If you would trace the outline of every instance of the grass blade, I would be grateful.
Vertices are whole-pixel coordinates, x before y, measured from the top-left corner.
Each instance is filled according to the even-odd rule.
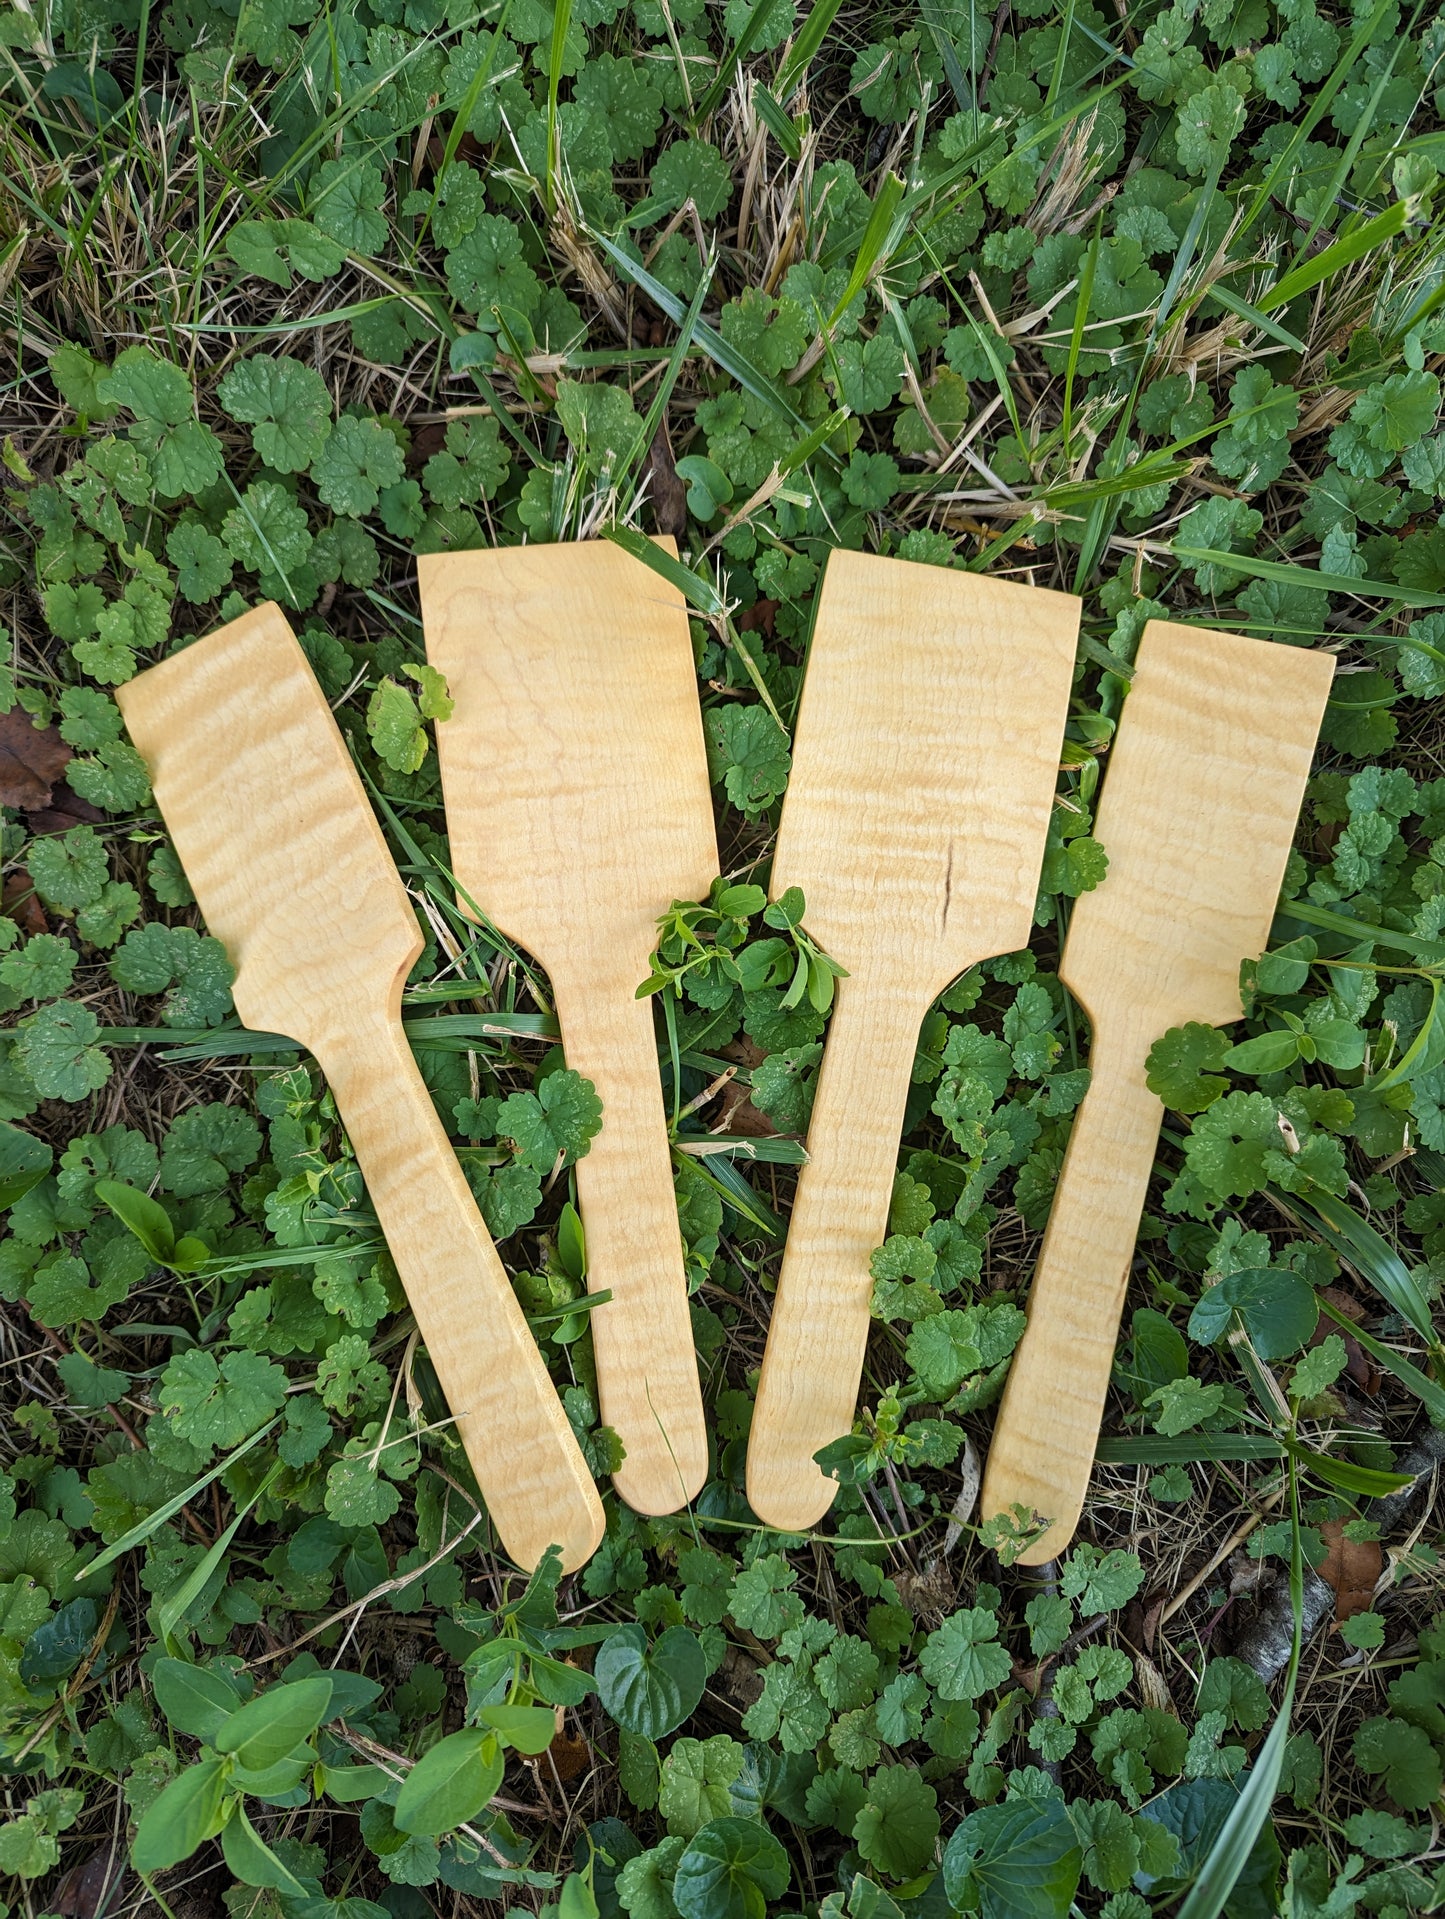
[[[743,354],[729,344],[711,326],[699,319],[693,328],[697,344],[715,364],[802,435],[809,431],[805,421],[765,375]],[[683,324],[686,310],[682,302],[639,262],[631,258],[610,236],[589,229],[589,237],[609,258],[620,273],[649,297],[675,324]]]
[[[1445,606],[1445,595],[1398,584],[1329,573],[1285,563],[1256,560],[1245,555],[1187,546],[1175,542],[1169,548],[1175,558],[1192,565],[1213,564],[1256,578],[1332,593],[1376,597],[1414,608],[1433,608]]]
[[[87,1577],[102,1570],[147,1540],[187,1504],[263,1440],[278,1423],[274,1417],[237,1448],[190,1485],[165,1502],[105,1549],[82,1569],[83,1576]]]
[[[1421,1370],[1363,1329],[1355,1322],[1332,1306],[1327,1300],[1321,1299],[1320,1308],[1356,1341],[1368,1355],[1402,1382],[1422,1403],[1432,1424],[1445,1431],[1445,1390]]]
[[[1284,306],[1335,273],[1354,264],[1405,230],[1410,212],[1408,201],[1399,200],[1350,234],[1346,235],[1286,275],[1260,297],[1260,305],[1267,310]]]
[[[817,56],[839,10],[842,0],[816,0],[795,37],[790,50],[776,76],[773,91],[778,101],[785,102],[803,80],[812,61]]]
[[[715,587],[635,528],[614,526],[605,530],[604,536],[672,585],[688,602],[709,619],[723,619],[726,614],[726,602]]]
[[[1429,1304],[1415,1279],[1392,1246],[1380,1233],[1342,1200],[1316,1187],[1309,1202],[1269,1189],[1286,1212],[1292,1212],[1355,1269],[1420,1337],[1438,1371],[1445,1354],[1432,1324]]]
[[[1302,1641],[1303,1601],[1303,1569],[1295,1467],[1290,1463],[1291,1551],[1289,1586],[1293,1618],[1292,1646],[1284,1693],[1276,1719],[1250,1770],[1250,1774],[1175,1919],[1219,1919],[1247,1863],[1272,1808],[1281,1775],[1296,1688]]]
[[[711,116],[725,95],[741,62],[750,54],[765,28],[779,0],[754,0],[742,31],[725,55],[711,84],[693,112],[692,121],[694,128]]]

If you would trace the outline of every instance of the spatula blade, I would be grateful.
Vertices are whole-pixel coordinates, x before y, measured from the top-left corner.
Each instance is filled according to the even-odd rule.
[[[1274,915],[1335,662],[1329,653],[1222,632],[1151,620],[1139,643],[1134,680],[1106,772],[1095,829],[1110,861],[1104,882],[1075,902],[1060,974],[1097,1023],[1112,1031],[1127,1021],[1152,1038],[1186,1020],[1221,1025],[1240,1018],[1239,964],[1263,951]]]
[[[449,798],[449,835],[457,877],[489,919],[534,955],[550,974],[574,972],[593,985],[625,973],[630,993],[644,978],[659,915],[675,899],[703,896],[717,871],[716,839],[685,602],[668,582],[609,540],[424,555],[418,562],[428,657],[448,678],[455,704],[451,717],[438,726],[438,753]]]
[[[160,663],[116,691],[130,734],[151,770],[153,790],[209,929],[224,945],[237,972],[232,995],[246,1025],[281,1032],[319,1053],[344,1036],[350,1004],[396,993],[423,944],[415,918],[329,707],[281,610],[269,602]],[[318,971],[297,964],[297,955],[315,951],[325,941],[327,992],[318,993]],[[254,851],[254,859],[238,859],[241,842]]]
[[[1081,603],[1071,595],[840,549],[829,556],[815,627],[827,636],[809,657],[773,874],[774,894],[798,883],[806,895],[808,928],[830,954],[855,973],[882,958],[896,981],[923,982],[927,998],[975,959],[1027,944],[1055,783]]]

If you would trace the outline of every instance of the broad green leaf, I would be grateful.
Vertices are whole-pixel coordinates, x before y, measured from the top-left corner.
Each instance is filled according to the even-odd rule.
[[[95,1197],[123,1223],[158,1264],[168,1264],[175,1249],[175,1235],[170,1217],[160,1203],[134,1188],[113,1180],[99,1180],[93,1187]]]
[[[1070,1908],[1083,1864],[1078,1839],[1061,1798],[1018,1799],[976,1810],[965,1818],[950,1840],[944,1854],[943,1877],[950,1904],[958,1911],[978,1909],[985,1919],[1064,1919]]]
[[[754,1820],[727,1817],[715,1820],[694,1835],[679,1859],[672,1893],[682,1919],[764,1919],[769,1899],[779,1899],[790,1883],[791,1870],[786,1852],[764,1825]]]
[[[399,1831],[425,1835],[440,1834],[472,1820],[494,1795],[503,1780],[504,1764],[497,1738],[489,1729],[467,1728],[446,1737],[429,1749],[407,1775],[395,1804],[394,1820]]]
[[[190,1765],[163,1790],[141,1819],[131,1850],[131,1859],[138,1871],[153,1874],[167,1869],[190,1857],[204,1841],[220,1830],[225,1802],[225,1774],[223,1762],[215,1758]]]
[[[1261,1360],[1280,1360],[1299,1350],[1313,1334],[1320,1312],[1314,1288],[1301,1275],[1281,1269],[1252,1268],[1236,1270],[1205,1289],[1189,1320],[1189,1336],[1203,1344],[1213,1344],[1227,1332],[1233,1315],[1237,1312]]]
[[[53,1161],[53,1149],[45,1142],[6,1122],[0,1124],[0,1211],[7,1210],[49,1174]]]
[[[239,1764],[256,1771],[285,1759],[297,1746],[308,1740],[327,1715],[332,1693],[332,1680],[323,1674],[297,1681],[277,1683],[232,1713],[214,1741],[217,1751],[234,1755]]]
[[[556,1714],[552,1708],[499,1704],[482,1707],[477,1714],[481,1725],[491,1728],[505,1744],[529,1755],[541,1755],[551,1745],[557,1730]]]
[[[643,1627],[627,1624],[611,1635],[598,1650],[593,1669],[603,1706],[624,1730],[656,1740],[674,1731],[689,1718],[701,1699],[707,1680],[707,1663],[696,1635],[683,1626],[672,1626],[650,1644]]]
[[[213,1745],[222,1726],[241,1704],[240,1695],[234,1684],[220,1670],[200,1668],[177,1659],[164,1658],[156,1663],[151,1678],[156,1701],[171,1726],[176,1730]]]
[[[260,1837],[247,1816],[244,1805],[237,1803],[222,1832],[222,1849],[227,1867],[241,1884],[266,1888],[294,1897],[306,1897],[306,1889],[272,1849]]]

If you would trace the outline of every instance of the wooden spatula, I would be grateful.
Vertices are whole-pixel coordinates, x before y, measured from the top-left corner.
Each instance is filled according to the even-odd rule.
[[[1264,950],[1335,665],[1328,654],[1172,623],[1147,624],[1107,773],[1095,828],[1110,861],[1105,880],[1074,906],[1059,973],[1093,1022],[1092,1082],[1074,1123],[1032,1288],[1028,1327],[1012,1365],[991,1444],[981,1505],[985,1519],[1020,1504],[1054,1523],[1018,1560],[1036,1565],[1059,1555],[1075,1532],[1092,1465],[1132,1256],[1164,1108],[1145,1082],[1145,1056],[1164,1030],[1189,1021],[1223,1025],[1240,1018],[1239,965]]]
[[[156,798],[211,932],[224,943],[236,973],[233,998],[247,1026],[284,1033],[315,1054],[325,1073],[496,1530],[514,1559],[529,1568],[556,1542],[569,1568],[584,1563],[602,1537],[604,1518],[595,1485],[405,1040],[400,1021],[401,985],[423,945],[408,899],[324,696],[283,614],[268,603],[142,674],[117,692],[133,740],[150,768]]]
[[[812,1455],[851,1428],[869,1322],[871,1253],[885,1237],[899,1139],[920,1026],[930,1003],[968,965],[1026,945],[1031,926],[1072,676],[1080,603],[1068,595],[839,549],[830,555],[815,622],[772,883],[775,897],[794,884],[805,891],[807,928],[849,973],[839,981],[779,1283],[749,1442],[746,1490],[758,1518],[779,1529],[806,1529],[826,1511],[837,1488]]]
[[[623,1499],[644,1513],[671,1513],[696,1494],[707,1476],[707,1443],[689,1312],[651,1002],[635,998],[656,941],[656,921],[674,899],[704,896],[719,866],[691,643],[683,597],[648,568],[608,541],[423,556],[419,563],[427,654],[447,676],[456,705],[437,733],[453,863],[459,887],[498,928],[529,951],[549,973],[568,1064],[594,1082],[603,1104],[603,1128],[575,1169],[592,1288],[613,1294],[592,1317],[602,1417],[627,1448],[616,1482]]]

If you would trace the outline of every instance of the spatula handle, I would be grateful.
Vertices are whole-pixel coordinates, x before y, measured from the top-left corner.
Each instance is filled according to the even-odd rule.
[[[529,1328],[398,1024],[358,1020],[344,1040],[319,1056],[362,1170],[377,1215],[492,1520],[509,1555],[530,1570],[550,1544],[560,1545],[568,1570],[584,1563],[600,1541],[606,1524],[598,1493]]]
[[[898,983],[854,977],[840,981],[817,1085],[808,1136],[809,1162],[800,1173],[765,1353],[748,1447],[747,1492],[752,1509],[764,1523],[782,1530],[805,1530],[826,1514],[838,1487],[813,1461],[818,1449],[851,1431],[869,1327],[871,1294],[870,1255],[885,1239],[900,1137],[919,1031],[929,996],[900,989]]]
[[[1065,1550],[1077,1524],[1090,1478],[1138,1226],[1148,1187],[1164,1108],[1143,1077],[1147,1043],[1133,1039],[1116,1047],[1101,1042],[1096,1031],[1093,1080],[1075,1118],[1032,1286],[1027,1329],[1013,1360],[990,1445],[980,1510],[987,1519],[1017,1504],[1053,1521],[1047,1532],[1020,1555],[1018,1563],[1037,1566]]]
[[[602,1419],[619,1434],[627,1453],[614,1481],[621,1497],[638,1512],[659,1515],[677,1511],[702,1488],[708,1469],[707,1435],[691,1324],[651,1001],[635,998],[636,983],[645,973],[645,960],[632,968],[618,966],[614,976],[573,981],[551,976],[569,1065],[593,1081],[603,1105],[602,1129],[575,1168],[578,1197],[586,1239],[590,1291],[610,1290],[612,1299],[594,1310],[592,1325]]]

